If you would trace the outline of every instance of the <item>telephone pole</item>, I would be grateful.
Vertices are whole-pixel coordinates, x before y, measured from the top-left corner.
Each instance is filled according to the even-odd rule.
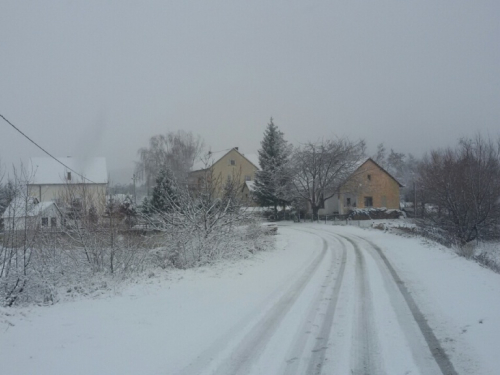
[[[134,173],[132,178],[133,182],[133,187],[134,201],[134,205],[137,206],[136,197],[136,180],[138,179],[136,173]]]

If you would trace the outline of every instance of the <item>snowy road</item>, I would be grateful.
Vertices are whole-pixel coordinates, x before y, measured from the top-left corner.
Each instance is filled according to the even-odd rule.
[[[279,250],[242,261],[186,271],[170,271],[163,276],[141,281],[127,288],[121,294],[58,304],[54,306],[13,310],[3,317],[0,313],[0,374],[213,374],[219,375],[248,374],[280,375],[297,374],[387,374],[391,375],[476,374],[496,374],[500,364],[496,349],[500,330],[500,276],[432,245],[426,247],[420,239],[407,239],[373,230],[315,224],[280,226],[278,238]]]
[[[403,282],[379,247],[361,237],[336,233],[343,231],[330,227],[318,227],[300,228],[294,230],[321,238],[321,250],[311,264],[291,282],[290,288],[246,331],[219,353],[215,353],[220,347],[220,343],[185,369],[181,374],[352,374],[356,375],[399,374],[457,374],[453,366]]]

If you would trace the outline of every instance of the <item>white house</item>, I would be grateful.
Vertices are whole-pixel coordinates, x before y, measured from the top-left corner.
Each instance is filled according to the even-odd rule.
[[[57,158],[61,163],[49,157],[35,157],[30,159],[30,165],[32,169],[33,176],[32,180],[28,183],[28,195],[37,199],[41,202],[50,201],[58,202],[62,205],[73,204],[76,200],[82,206],[87,209],[93,206],[99,211],[103,211],[106,203],[106,192],[108,181],[108,174],[107,170],[106,159],[102,157],[96,157],[83,159],[71,157],[63,157]]]
[[[12,230],[17,231],[26,229],[30,230],[47,229],[54,229],[62,227],[62,215],[57,205],[53,202],[39,202],[36,198],[28,197],[20,197],[14,199],[9,205],[3,214],[2,217],[4,224],[4,228],[7,232]]]

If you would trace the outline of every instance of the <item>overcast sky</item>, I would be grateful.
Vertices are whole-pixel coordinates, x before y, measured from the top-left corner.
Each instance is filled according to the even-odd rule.
[[[458,137],[481,132],[497,137],[500,133],[500,2],[460,0],[340,1],[257,0],[253,1],[220,0],[216,1],[12,1],[2,0],[0,4],[0,112],[41,145],[57,156],[106,156],[109,170],[132,167],[139,147],[145,146],[152,135],[181,129],[199,134],[214,151],[236,146],[244,153],[255,153],[259,147],[263,132],[271,116],[292,144],[337,135],[365,139],[373,152],[379,142],[398,151],[420,155],[433,148],[454,144]],[[4,122],[0,120],[0,159],[7,164],[43,154]]]

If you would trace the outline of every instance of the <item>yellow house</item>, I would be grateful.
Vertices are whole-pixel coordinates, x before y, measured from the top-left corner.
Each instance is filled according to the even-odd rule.
[[[210,181],[217,195],[221,195],[225,185],[229,181],[236,183],[238,187],[238,191],[242,194],[242,198],[247,198],[251,201],[248,187],[255,179],[256,173],[259,169],[254,157],[244,156],[236,147],[231,149],[214,161],[213,160],[214,154],[209,154],[212,159],[205,163],[198,163],[194,168],[195,170],[190,173],[190,185],[194,190],[199,189],[204,181]]]
[[[320,209],[319,214],[323,215],[336,213],[341,214],[348,214],[352,209],[375,208],[400,209],[400,188],[404,186],[387,171],[379,165],[373,159],[368,158],[353,172],[345,184],[343,184],[335,196],[325,201],[324,208]]]
[[[348,182],[341,187],[339,194],[339,214],[347,213],[353,208],[374,208],[400,209],[400,188],[404,186],[389,173],[372,159],[368,158],[352,175]]]

